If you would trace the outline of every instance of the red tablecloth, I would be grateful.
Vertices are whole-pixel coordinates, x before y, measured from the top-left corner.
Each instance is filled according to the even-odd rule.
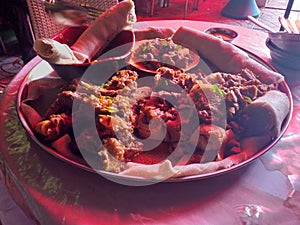
[[[2,179],[10,194],[16,201],[21,208],[32,220],[26,219],[25,215],[14,206],[5,205],[9,196],[1,188],[0,209],[2,218],[18,220],[8,224],[78,225],[87,224],[211,224],[243,224],[242,220],[248,221],[252,218],[252,224],[286,224],[293,225],[300,224],[300,135],[299,128],[300,124],[299,85],[297,75],[300,71],[291,71],[278,67],[279,71],[284,74],[293,94],[295,105],[291,124],[283,137],[271,150],[249,165],[227,174],[207,179],[176,183],[161,183],[153,185],[137,187],[121,185],[107,180],[99,175],[79,169],[56,158],[40,148],[35,143],[31,141],[18,118],[15,101],[19,86],[27,74],[33,69],[37,70],[41,73],[46,73],[51,69],[47,63],[36,57],[20,71],[5,91],[0,104],[0,148]],[[237,31],[239,35],[234,43],[239,46],[269,61],[269,52],[265,45],[267,34],[259,31],[250,30],[239,27],[227,26]],[[148,26],[166,26],[176,28],[181,25],[186,25],[201,30],[211,27],[226,26],[222,24],[187,21],[150,21],[135,24],[136,28],[144,28]],[[259,216],[255,220],[255,213]]]

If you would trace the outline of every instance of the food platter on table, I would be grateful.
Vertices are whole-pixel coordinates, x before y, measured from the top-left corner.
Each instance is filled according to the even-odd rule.
[[[214,37],[187,27],[181,27],[171,36],[174,43],[197,53],[199,57],[193,57],[191,63],[185,68],[170,67],[165,64],[156,71],[146,71],[140,68],[131,60],[121,63],[113,69],[115,73],[104,74],[105,66],[100,63],[91,65],[82,77],[87,78],[86,74],[91,74],[95,78],[95,73],[100,73],[103,80],[95,84],[83,79],[70,84],[70,80],[61,79],[45,61],[41,62],[25,78],[20,87],[17,100],[19,117],[24,127],[32,139],[43,149],[66,162],[83,169],[118,179],[125,179],[165,181],[181,181],[206,178],[231,171],[251,162],[266,152],[279,141],[289,124],[292,112],[292,99],[290,91],[282,76],[257,56]],[[96,118],[87,119],[85,110],[93,113],[97,112]],[[256,121],[260,116],[269,116],[264,124],[257,125],[265,121]],[[252,93],[242,94],[237,86]],[[270,100],[275,97],[279,97],[279,104]],[[176,110],[174,99],[181,101]],[[82,103],[85,107],[88,101],[90,107],[81,109]],[[281,110],[277,106],[282,103],[286,105]],[[150,143],[153,148],[144,147]],[[184,123],[177,118],[186,119]],[[44,72],[45,68],[49,68],[48,73]],[[120,112],[126,119],[120,118]],[[43,107],[38,103],[43,100]],[[202,109],[202,104],[209,108]],[[183,127],[190,127],[182,132]],[[167,101],[160,102],[163,97]],[[92,125],[92,133],[88,133]],[[136,103],[130,102],[136,98]]]
[[[19,111],[20,118],[23,124],[30,135],[41,147],[49,152],[54,155],[76,166],[90,171],[95,171],[90,166],[85,163],[82,159],[71,154],[66,155],[48,146],[36,137],[36,135],[29,126],[23,111]],[[196,175],[187,177],[172,179],[170,180],[182,180],[197,179],[226,172],[231,170],[236,167],[240,167],[250,161],[251,161],[270,149],[278,140],[281,135],[282,135],[288,124],[289,118],[287,118],[282,129],[282,132],[278,138],[274,140],[274,141],[264,148],[254,156],[247,160],[237,165],[230,168],[199,175]],[[37,77],[41,76],[39,67],[44,67],[49,66],[45,63],[42,63],[35,68],[35,69],[31,71],[26,80],[24,80],[23,84],[20,89],[19,96],[25,96],[22,94],[26,93],[26,87],[31,80]],[[284,83],[282,83],[281,86],[282,91],[286,92],[290,97],[288,86]],[[265,63],[257,57],[249,53],[251,57],[257,60],[261,63]],[[125,175],[112,174],[114,175],[128,177]],[[19,101],[20,105],[23,100],[22,98]],[[289,117],[291,113],[287,116]],[[110,172],[104,172],[109,173]]]
[[[21,105],[24,100],[27,90],[28,84],[37,80],[43,79],[44,75],[48,76],[48,73],[43,74],[39,71],[47,71],[54,76],[53,81],[56,82],[57,78],[53,72],[52,68],[45,62],[41,62],[30,72],[20,87],[18,97],[18,113],[21,120],[22,124],[32,139],[43,149],[60,159],[72,165],[85,170],[92,172],[97,172],[86,163],[82,158],[72,154],[69,152],[60,152],[48,145],[44,143],[38,138],[36,134],[32,129],[28,121],[26,113],[22,108]],[[217,175],[226,173],[241,167],[251,162],[262,155],[270,149],[279,141],[281,137],[284,133],[287,128],[291,118],[292,110],[291,108],[284,122],[282,127],[281,132],[278,137],[271,142],[250,158],[240,163],[229,168],[224,169],[202,174],[190,176],[175,178],[168,179],[168,181],[181,181],[188,180],[201,179]],[[140,179],[142,180],[146,178],[140,177],[133,177],[125,175],[120,175],[112,172],[100,171],[100,172],[112,177],[132,179]],[[292,102],[291,95],[288,85],[284,82],[282,82],[279,87],[281,91],[285,92],[288,96],[290,102]],[[256,56],[248,52],[249,55],[263,65],[268,66],[263,60]],[[48,70],[46,69],[48,66]]]

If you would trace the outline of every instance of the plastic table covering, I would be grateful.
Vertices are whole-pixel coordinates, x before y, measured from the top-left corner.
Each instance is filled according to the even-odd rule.
[[[1,178],[6,188],[0,187],[0,218],[5,225],[32,224],[53,225],[148,224],[199,224],[204,225],[223,224],[284,224],[293,225],[300,224],[300,146],[300,79],[298,75],[300,71],[291,71],[286,68],[276,67],[285,77],[292,91],[294,102],[293,118],[287,131],[278,143],[268,152],[250,164],[232,172],[211,178],[184,182],[165,182],[147,186],[127,186],[112,182],[98,175],[78,168],[66,163],[43,150],[34,142],[30,139],[19,120],[16,109],[16,97],[20,83],[32,69],[46,64],[37,56],[23,68],[15,77],[6,89],[1,99],[0,106],[0,152]],[[270,61],[269,51],[265,45],[267,34],[263,32],[228,25],[204,22],[186,21],[169,21],[158,21],[140,22],[135,24],[136,29],[152,26],[164,26],[176,28],[182,25],[189,26],[200,30],[204,30],[210,27],[228,27],[235,30],[240,34],[233,43],[263,58],[266,62]]]

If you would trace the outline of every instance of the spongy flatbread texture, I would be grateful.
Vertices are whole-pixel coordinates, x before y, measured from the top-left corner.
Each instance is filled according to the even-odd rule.
[[[195,50],[202,56],[204,57],[212,63],[222,71],[229,73],[236,73],[240,72],[244,69],[250,69],[256,75],[258,79],[267,84],[278,83],[282,82],[285,79],[282,75],[267,68],[262,65],[249,57],[247,53],[232,44],[198,30],[188,27],[182,26],[173,34],[172,40],[176,43]]]
[[[75,51],[80,52],[85,55],[90,60],[99,55],[102,50],[108,45],[119,32],[128,26],[136,22],[135,8],[133,0],[125,0],[112,7],[98,17],[81,35],[75,43],[70,47]]]
[[[275,90],[268,91],[264,96],[257,99],[246,107],[244,114],[248,115],[249,119],[244,125],[246,133],[245,136],[255,136],[262,135],[268,133],[272,137],[277,137],[281,130],[282,124],[284,120],[290,109],[290,102],[286,94],[282,92]]]

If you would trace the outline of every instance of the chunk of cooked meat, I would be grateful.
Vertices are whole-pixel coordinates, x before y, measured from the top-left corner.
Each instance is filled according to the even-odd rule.
[[[35,128],[35,130],[38,134],[42,135],[44,140],[50,141],[54,140],[72,130],[72,120],[71,116],[64,113],[57,115],[53,114],[49,116],[49,119],[39,122]]]

